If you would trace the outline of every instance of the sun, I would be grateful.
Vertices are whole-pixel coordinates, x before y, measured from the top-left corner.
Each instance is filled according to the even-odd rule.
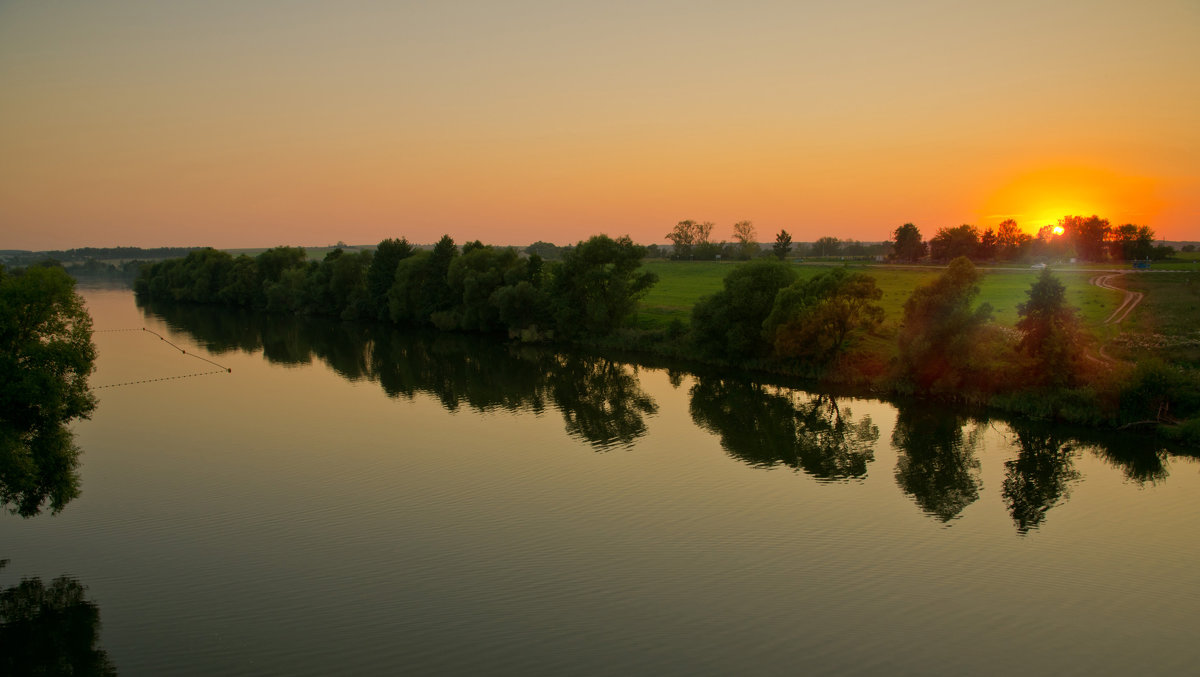
[[[1064,232],[1064,228],[1060,225],[1054,225],[1052,228],[1052,233],[1055,235],[1062,235]]]
[[[1160,206],[1155,196],[1156,182],[1146,178],[1121,174],[1103,169],[1066,165],[1044,167],[1013,175],[982,201],[980,215],[983,222],[998,221],[1009,218],[1015,219],[1026,233],[1035,234],[1043,227],[1050,227],[1055,235],[1061,234],[1061,228],[1055,226],[1063,217],[1071,215],[1083,216],[1098,215],[1116,223],[1154,220]]]

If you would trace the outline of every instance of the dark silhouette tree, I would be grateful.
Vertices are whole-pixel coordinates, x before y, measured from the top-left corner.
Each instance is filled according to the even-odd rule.
[[[117,672],[108,655],[99,645],[100,615],[98,607],[85,597],[86,588],[74,579],[64,576],[55,579],[46,587],[39,578],[24,579],[17,585],[0,591],[0,675],[64,675],[115,676]]]
[[[1017,458],[1005,462],[1005,477],[1000,491],[1019,532],[1023,535],[1041,524],[1048,510],[1069,498],[1069,485],[1081,477],[1073,467],[1072,458],[1075,449],[1073,443],[1060,437],[1052,427],[1033,424],[1011,424],[1019,445]]]
[[[1111,229],[1109,221],[1095,215],[1086,218],[1079,216],[1065,216],[1059,223],[1064,233],[1074,245],[1078,256],[1086,261],[1102,261],[1106,259],[1107,251],[1106,245]]]
[[[720,444],[732,457],[755,467],[787,466],[804,472],[821,481],[848,481],[865,477],[869,463],[874,460],[874,449],[880,433],[868,415],[856,421],[850,409],[841,407],[834,398],[783,388],[773,388],[738,378],[724,379],[700,377],[691,390],[689,409],[696,424],[720,436]]]
[[[978,443],[976,434],[963,435],[964,420],[954,414],[923,406],[898,407],[897,419],[891,440],[899,452],[895,474],[895,479],[902,490],[911,496],[923,511],[945,523],[955,518],[969,505],[978,500],[981,483],[979,478],[980,464],[974,453]]]
[[[1154,241],[1154,231],[1147,226],[1139,226],[1132,224],[1125,224],[1112,229],[1109,245],[1109,252],[1113,259],[1126,261],[1141,260],[1147,260],[1153,258],[1155,253]]]
[[[745,220],[734,223],[733,227],[733,237],[738,243],[737,257],[742,260],[747,260],[756,257],[759,247],[755,239],[756,235],[754,226],[752,222],[748,220]]]
[[[923,240],[919,229],[913,223],[905,223],[894,231],[893,235],[892,256],[894,260],[905,262],[915,262],[923,258],[927,253],[927,247]]]
[[[1001,260],[1009,261],[1017,258],[1022,247],[1031,240],[1031,237],[1023,232],[1016,221],[1010,218],[1002,221],[997,227],[995,238],[995,257]]]
[[[664,236],[673,243],[674,251],[672,258],[679,260],[690,260],[693,255],[693,249],[698,240],[698,231],[700,224],[691,220],[684,220],[677,223],[670,233]]]
[[[785,230],[781,230],[777,235],[773,250],[774,256],[781,261],[786,259],[792,247],[792,236]]]
[[[940,229],[934,237],[929,241],[929,250],[930,258],[936,261],[947,261],[959,257],[976,258],[979,253],[980,241],[977,229],[973,225],[964,224],[956,227]]]
[[[830,236],[823,236],[814,242],[811,248],[811,253],[816,256],[825,257],[837,256],[841,254],[842,246],[842,242],[838,238]]]

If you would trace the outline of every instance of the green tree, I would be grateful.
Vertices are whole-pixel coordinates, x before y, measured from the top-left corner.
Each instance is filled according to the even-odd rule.
[[[766,337],[771,341],[776,356],[824,361],[831,358],[843,349],[849,334],[855,330],[873,328],[883,321],[883,309],[874,303],[882,298],[882,293],[871,276],[838,268],[807,280],[799,281],[779,291],[775,298],[771,312],[764,323]]]
[[[674,248],[673,258],[679,260],[690,260],[693,255],[693,249],[698,240],[698,231],[700,224],[691,220],[684,220],[677,223],[671,232],[664,236],[671,241]]]
[[[777,235],[775,244],[773,246],[773,252],[776,258],[782,261],[786,259],[792,247],[792,236],[785,230],[781,230]]]
[[[933,281],[915,289],[905,304],[902,325],[898,335],[901,370],[910,383],[919,390],[936,390],[951,391],[960,387],[971,370],[971,357],[977,341],[979,328],[990,318],[992,307],[986,303],[972,309],[972,301],[978,293],[981,274],[967,258],[961,257],[952,261],[945,271]]]
[[[1034,359],[1035,366],[1030,376],[1035,382],[1058,386],[1072,385],[1076,382],[1083,353],[1084,334],[1074,310],[1066,302],[1064,285],[1047,269],[1043,269],[1037,280],[1027,292],[1029,299],[1018,305],[1019,319],[1016,326],[1023,336],[1017,348]]]
[[[925,256],[927,252],[927,245],[923,242],[920,230],[913,223],[905,223],[894,231],[893,235],[892,256],[894,260],[906,262],[916,262]]]
[[[372,312],[377,319],[386,319],[388,314],[387,295],[395,279],[395,271],[400,261],[414,254],[414,249],[405,238],[382,240],[377,247],[367,273],[367,291]]]
[[[741,359],[764,356],[769,352],[771,345],[764,336],[763,323],[771,312],[777,293],[794,282],[797,274],[791,266],[777,260],[763,259],[739,265],[724,278],[722,291],[699,300],[693,308],[692,321],[693,341],[701,352],[715,357]]]
[[[78,453],[66,424],[72,420],[88,417],[96,405],[86,379],[93,370],[96,353],[91,340],[91,321],[69,275],[57,267],[32,267],[10,274],[0,265],[0,384],[0,496],[0,503],[23,516],[37,514],[47,499],[55,512],[78,493],[76,469]]]
[[[501,329],[500,308],[496,305],[494,295],[508,284],[515,285],[527,279],[528,261],[519,257],[513,248],[496,249],[490,246],[481,246],[468,249],[464,246],[464,253],[452,262],[448,275],[448,282],[457,302],[439,326],[448,329],[460,329],[482,332],[491,332]]]
[[[560,253],[563,248],[557,246],[551,243],[542,241],[537,241],[527,247],[523,250],[526,254],[539,256],[544,260],[558,260],[560,257]]]
[[[653,273],[639,272],[645,249],[626,236],[614,240],[606,235],[598,235],[577,244],[555,267],[549,290],[555,310],[555,324],[560,335],[569,336],[581,334],[600,335],[607,334],[623,324],[634,312],[637,302],[659,278]]]
[[[747,260],[755,257],[758,251],[758,244],[755,239],[756,235],[754,226],[752,222],[748,220],[744,220],[738,222],[733,225],[733,237],[738,243],[737,257],[743,260]]]

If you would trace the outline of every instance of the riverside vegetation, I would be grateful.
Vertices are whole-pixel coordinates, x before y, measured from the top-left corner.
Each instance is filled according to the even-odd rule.
[[[1200,443],[1200,388],[1193,364],[1155,357],[1126,362],[1136,352],[1113,343],[1118,360],[1100,349],[1095,332],[1085,327],[1062,282],[1049,270],[1043,270],[1017,305],[1012,326],[996,322],[991,304],[978,302],[983,273],[966,256],[953,259],[945,270],[921,271],[921,280],[899,307],[898,320],[884,309],[884,291],[869,272],[846,268],[804,270],[769,256],[728,268],[719,288],[695,303],[688,323],[677,317],[659,327],[636,321],[639,304],[660,276],[641,267],[645,249],[628,239],[597,235],[566,250],[557,262],[473,241],[460,248],[446,235],[430,250],[422,250],[401,239],[386,239],[373,251],[332,251],[320,261],[309,261],[302,248],[278,247],[252,257],[207,249],[144,267],[134,290],[144,300],[214,304],[283,314],[325,316],[493,335],[511,340],[572,343],[598,349],[621,349],[870,389],[877,394],[915,395],[991,407],[1043,419],[1065,420],[1099,426],[1148,428],[1192,445]]]

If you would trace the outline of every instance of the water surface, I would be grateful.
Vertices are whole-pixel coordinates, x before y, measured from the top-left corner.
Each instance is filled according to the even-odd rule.
[[[95,609],[96,645],[119,674],[908,674],[1110,674],[1191,672],[1198,661],[1200,465],[1136,437],[1108,438],[1082,431],[968,416],[924,403],[841,398],[735,377],[642,367],[588,355],[494,345],[464,337],[413,336],[378,327],[274,318],[195,308],[138,308],[128,291],[86,290],[96,328],[97,332],[99,405],[92,419],[73,426],[82,454],[81,495],[57,515],[0,519],[0,590],[15,599],[37,585],[79,592],[71,609]]]

